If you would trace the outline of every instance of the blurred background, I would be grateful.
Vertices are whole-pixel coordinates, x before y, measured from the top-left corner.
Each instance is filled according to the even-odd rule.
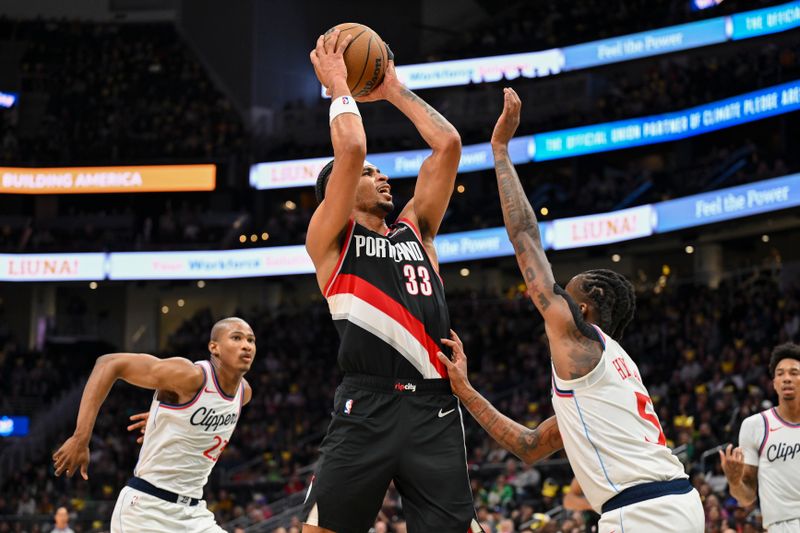
[[[338,339],[302,248],[315,201],[311,183],[331,154],[327,106],[307,58],[317,35],[341,21],[365,22],[391,44],[402,80],[450,120],[461,133],[464,151],[455,191],[437,242],[453,325],[464,340],[474,383],[501,411],[532,428],[550,415],[550,363],[541,318],[527,299],[502,221],[488,140],[502,105],[502,86],[512,86],[523,99],[523,117],[511,155],[539,220],[558,282],[589,268],[614,268],[637,287],[637,312],[623,343],[642,372],[668,440],[703,498],[709,532],[761,532],[759,506],[739,508],[730,496],[716,456],[720,446],[736,441],[741,420],[777,402],[767,368],[770,350],[779,342],[800,341],[800,119],[800,2],[758,0],[403,1],[402,6],[372,2],[165,0],[24,0],[0,4],[0,532],[48,532],[61,506],[74,532],[107,531],[117,493],[130,477],[139,449],[126,427],[128,415],[147,410],[152,393],[117,383],[100,412],[91,447],[90,480],[55,478],[49,456],[72,431],[83,385],[97,357],[112,350],[206,359],[209,328],[219,318],[235,314],[250,322],[258,338],[258,355],[248,378],[255,392],[206,489],[205,499],[226,531],[299,532],[299,511],[341,375],[335,363]],[[531,468],[500,448],[467,416],[467,444],[476,509],[487,533],[592,531],[593,517],[574,490],[571,471],[563,453]],[[362,104],[370,158],[391,177],[396,206],[410,198],[425,145],[410,123],[388,103]],[[392,487],[373,531],[404,533],[402,502]]]

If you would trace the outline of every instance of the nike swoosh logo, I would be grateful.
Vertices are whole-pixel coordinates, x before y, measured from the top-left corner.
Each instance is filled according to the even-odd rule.
[[[213,393],[216,391],[210,390],[206,387],[205,390],[205,392],[209,393]]]
[[[775,428],[770,428],[770,432],[778,431],[779,430],[783,429],[783,427],[777,427]]]
[[[455,409],[447,410],[449,411],[443,412],[440,408],[440,410],[438,413],[438,417],[441,418],[446,416],[455,411]]]

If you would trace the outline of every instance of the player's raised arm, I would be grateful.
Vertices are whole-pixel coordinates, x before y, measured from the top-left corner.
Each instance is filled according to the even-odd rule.
[[[160,359],[151,355],[128,353],[113,353],[98,358],[84,389],[79,409],[75,432],[53,456],[56,476],[65,471],[70,478],[80,469],[83,478],[88,479],[89,450],[88,445],[100,407],[105,400],[114,383],[119,379],[143,388],[169,391],[177,394],[181,402],[192,397],[202,385],[204,378],[203,370],[185,358]]]
[[[602,347],[593,328],[584,321],[576,304],[569,299],[565,291],[556,285],[551,267],[544,252],[538,222],[510,158],[508,145],[515,133],[520,121],[521,102],[514,89],[504,88],[504,108],[495,126],[491,140],[497,180],[505,227],[515,251],[517,261],[526,283],[529,296],[545,320],[545,326],[551,349],[551,355],[557,375],[563,379],[575,379],[588,373],[597,365],[602,354]]]
[[[356,187],[362,173],[366,154],[366,138],[362,122],[355,100],[351,95],[347,83],[347,73],[342,54],[352,38],[351,34],[339,40],[339,30],[335,30],[327,36],[320,36],[310,58],[320,82],[325,86],[332,99],[330,115],[330,129],[335,161],[328,179],[324,198],[312,217],[307,234],[306,247],[317,269],[319,279],[327,280],[334,267],[339,251],[340,237],[346,227],[355,204]]]
[[[467,371],[467,358],[461,341],[455,332],[451,330],[451,339],[441,339],[442,343],[452,348],[452,360],[439,351],[438,358],[447,368],[452,391],[475,419],[502,447],[513,453],[527,464],[533,464],[562,449],[563,443],[555,416],[550,417],[538,425],[535,429],[531,429],[516,422],[500,412],[469,383]]]
[[[419,227],[423,240],[431,243],[438,231],[451,197],[461,155],[461,139],[457,130],[437,111],[399,81],[395,71],[393,56],[390,52],[387,66],[383,82],[363,100],[386,99],[409,118],[425,141],[432,149],[432,154],[423,161],[417,179],[413,198],[400,214],[400,218],[408,217]]]

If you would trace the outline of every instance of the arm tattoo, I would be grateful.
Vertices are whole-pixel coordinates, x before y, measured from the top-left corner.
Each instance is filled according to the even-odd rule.
[[[549,307],[550,303],[543,293],[539,293],[538,296],[539,303],[542,310],[543,311],[547,309]]]
[[[583,320],[579,309],[566,292],[552,281],[552,274],[545,268],[549,266],[544,256],[539,227],[533,210],[526,196],[507,151],[495,152],[495,167],[505,225],[510,239],[513,245],[529,291],[529,295],[542,313],[551,306],[549,282],[552,283],[552,293],[565,298],[569,306],[574,322],[568,333],[569,342],[566,347],[571,379],[582,377],[596,367],[602,355],[598,332]],[[533,283],[539,277],[539,283]]]
[[[497,179],[500,192],[501,203],[507,230],[512,240],[512,244],[517,245],[517,236],[521,233],[527,233],[535,243],[540,243],[539,228],[532,208],[522,187],[515,169],[509,160],[508,153],[497,158],[495,165]]]
[[[574,326],[570,328],[569,336],[573,342],[568,349],[570,379],[576,379],[585,376],[595,368],[600,362],[602,355],[602,349],[598,350],[598,343],[586,337],[578,328]]]
[[[576,379],[584,376],[593,370],[599,362],[602,356],[602,342],[596,329],[587,323],[583,318],[578,306],[565,290],[555,283],[553,289],[554,294],[562,296],[566,300],[573,319],[574,324],[569,331],[569,336],[572,342],[568,352],[570,363],[569,370],[571,379]]]
[[[450,132],[454,130],[453,126],[437,111],[414,93],[410,90],[404,87],[401,94],[405,98],[422,106],[425,111],[437,127],[443,131]]]
[[[532,283],[535,280],[536,276],[535,272],[533,268],[529,267],[525,269],[524,275],[526,282]]]
[[[538,275],[535,268],[541,261],[536,257],[543,252],[539,227],[535,215],[519,180],[517,173],[507,153],[495,154],[495,167],[505,226],[523,272],[530,296],[539,306],[541,311],[547,310],[551,302],[541,292],[534,283]]]
[[[475,390],[469,397],[462,399],[464,405],[480,425],[502,446],[528,464],[538,461],[563,448],[563,444],[556,425],[547,420],[534,429],[528,428],[512,420],[498,411],[492,404]]]

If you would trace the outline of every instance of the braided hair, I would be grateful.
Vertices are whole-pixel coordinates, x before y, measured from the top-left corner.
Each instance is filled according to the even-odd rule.
[[[581,290],[592,303],[599,314],[599,327],[613,338],[617,340],[621,340],[625,329],[632,319],[635,311],[636,299],[634,289],[629,280],[619,273],[606,269],[595,269],[582,273],[579,280]]]

